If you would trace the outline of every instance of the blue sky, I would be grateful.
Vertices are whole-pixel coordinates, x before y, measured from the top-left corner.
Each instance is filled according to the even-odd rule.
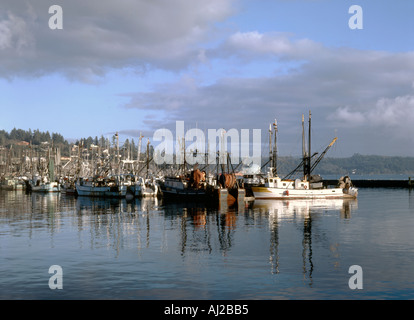
[[[0,6],[0,75],[1,109],[0,128],[9,131],[16,128],[58,132],[68,139],[102,135],[109,137],[119,130],[121,139],[137,139],[140,131],[150,139],[155,130],[165,127],[174,130],[176,121],[184,120],[187,128],[215,129],[224,128],[248,129],[259,128],[265,133],[272,119],[277,118],[279,123],[279,153],[286,155],[300,154],[300,116],[311,108],[313,116],[313,141],[316,149],[323,148],[337,135],[338,141],[329,156],[349,156],[355,153],[414,156],[414,150],[411,138],[414,133],[414,39],[411,34],[414,29],[413,15],[414,3],[407,1],[358,0],[354,2],[342,0],[300,0],[248,1],[238,0],[188,1],[181,0],[167,1],[102,0],[69,2],[40,0],[35,2],[5,0]],[[63,10],[63,30],[50,30],[48,8],[53,4],[60,4]],[[363,13],[363,30],[352,30],[348,27],[349,7],[353,4],[361,6]]]

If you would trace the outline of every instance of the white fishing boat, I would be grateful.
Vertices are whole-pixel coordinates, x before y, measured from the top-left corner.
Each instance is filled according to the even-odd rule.
[[[137,182],[136,181],[135,188],[135,196],[140,197],[157,197],[159,194],[159,188],[157,182],[153,179],[145,179],[141,176]]]
[[[283,200],[292,199],[336,199],[343,198],[343,199],[350,198],[348,199],[356,198],[358,194],[358,190],[349,183],[342,187],[328,188],[318,188],[312,187],[312,183],[308,181],[299,179],[291,180],[283,180],[279,177],[268,177],[267,181],[264,186],[254,186],[252,189],[255,199],[279,199]]]
[[[55,162],[54,157],[51,153],[50,147],[48,149],[48,166],[46,170],[41,170],[40,175],[33,175],[31,180],[29,182],[30,188],[32,192],[60,192],[61,188],[60,184],[55,178]]]
[[[91,179],[79,178],[75,184],[77,193],[79,196],[102,197],[125,197],[127,190],[127,186],[123,184],[119,181],[119,177],[115,176],[111,176],[111,177]]]
[[[303,178],[294,180],[285,178],[281,178],[277,175],[276,160],[276,142],[277,124],[275,119],[274,128],[275,141],[273,150],[271,153],[272,166],[269,170],[263,186],[253,186],[252,190],[255,199],[279,199],[283,200],[294,199],[321,199],[356,198],[358,194],[358,189],[352,186],[351,178],[347,177],[342,177],[338,182],[338,186],[333,188],[327,188],[323,183],[319,176],[311,176],[312,171],[321,160],[331,146],[336,142],[337,138],[333,140],[319,157],[318,159],[311,163],[311,159],[318,153],[310,156],[311,144],[310,134],[311,120],[311,114],[309,111],[309,145],[308,150],[305,149],[304,120],[302,115],[303,139],[303,162],[293,171],[295,171],[303,165]]]
[[[46,177],[35,176],[30,182],[30,187],[32,192],[60,192],[61,188],[59,182],[53,181],[48,181],[50,180]]]

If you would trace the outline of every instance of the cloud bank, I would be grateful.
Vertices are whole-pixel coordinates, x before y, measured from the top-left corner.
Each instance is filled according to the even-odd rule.
[[[194,1],[183,0],[167,1],[126,0],[56,1],[52,4],[62,5],[63,13],[63,30],[51,30],[47,24],[52,15],[47,12],[51,4],[49,0],[39,0],[34,3],[27,1],[18,1],[4,0],[1,8],[8,8],[0,11],[0,77],[29,76],[37,76],[49,73],[59,72],[79,80],[86,80],[90,77],[104,75],[108,68],[130,68],[141,70],[152,68],[161,68],[175,70],[186,67],[190,62],[199,59],[199,44],[207,40],[216,22],[220,22],[232,13],[232,0]]]

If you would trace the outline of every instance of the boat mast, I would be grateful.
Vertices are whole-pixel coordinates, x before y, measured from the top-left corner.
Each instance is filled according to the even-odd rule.
[[[303,165],[303,171],[305,181],[307,176],[306,172],[307,164],[307,156],[305,144],[305,136],[304,119],[304,114],[302,114],[302,147]]]
[[[303,167],[304,179],[305,181],[310,179],[311,163],[311,111],[309,111],[309,121],[308,142],[308,151],[306,151],[305,142],[305,135],[304,120],[304,116],[302,113],[302,143],[303,163]]]
[[[308,141],[308,153],[307,170],[308,179],[310,182],[311,166],[311,112],[309,109],[309,124]]]
[[[120,170],[120,162],[119,147],[119,136],[117,131],[115,135],[116,136],[117,148],[117,156],[118,172],[118,177],[119,177],[121,173]]]
[[[270,169],[270,173],[273,177],[277,175],[277,121],[276,118],[273,124],[273,132],[272,129],[272,124],[269,124],[269,157],[271,165]],[[274,139],[273,148],[272,145],[272,136],[274,130]]]
[[[273,158],[272,149],[273,151],[272,144],[272,126],[273,125],[269,124],[269,160],[271,164],[270,172],[273,174]]]
[[[274,142],[273,151],[272,162],[273,172],[273,176],[276,176],[277,174],[277,130],[277,121],[276,118],[273,124],[274,132]]]
[[[150,177],[149,176],[149,148],[150,142],[148,137],[147,143],[146,154],[146,178]]]
[[[142,140],[143,136],[141,132],[140,133],[138,146],[137,157],[137,172],[141,171],[139,170],[140,166],[140,156],[142,145]]]

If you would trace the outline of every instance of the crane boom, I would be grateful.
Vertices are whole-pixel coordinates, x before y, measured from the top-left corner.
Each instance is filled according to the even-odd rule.
[[[337,140],[337,137],[335,137],[332,141],[326,148],[318,158],[313,164],[310,171],[311,173],[317,165],[322,159],[327,152]]]

